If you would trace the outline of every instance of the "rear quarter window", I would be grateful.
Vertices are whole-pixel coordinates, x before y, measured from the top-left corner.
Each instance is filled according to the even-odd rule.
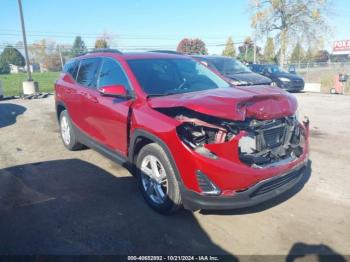
[[[76,79],[78,68],[79,63],[76,61],[72,61],[74,62],[70,62],[66,63],[63,69],[63,72],[69,74],[75,79]]]

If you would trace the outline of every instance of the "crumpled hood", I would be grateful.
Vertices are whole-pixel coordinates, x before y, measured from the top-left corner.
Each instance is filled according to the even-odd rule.
[[[231,120],[239,121],[243,121],[247,118],[254,118],[260,120],[267,120],[279,118],[292,115],[296,112],[297,106],[296,98],[288,93],[278,88],[270,87],[234,87],[228,88],[214,89],[196,92],[172,95],[164,97],[154,97],[149,99],[149,105],[153,108],[161,108],[184,107],[203,114],[209,115]]]

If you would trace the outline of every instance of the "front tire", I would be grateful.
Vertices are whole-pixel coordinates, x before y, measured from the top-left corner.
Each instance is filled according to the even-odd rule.
[[[82,144],[78,142],[71,120],[68,114],[67,110],[61,111],[59,125],[60,123],[60,132],[63,144],[67,149],[72,151],[79,150],[83,148]]]
[[[173,213],[182,208],[182,204],[179,186],[175,174],[174,170],[167,156],[162,147],[155,143],[151,143],[143,147],[137,157],[136,163],[137,171],[136,171],[138,183],[143,196],[150,207],[160,213],[165,214]]]

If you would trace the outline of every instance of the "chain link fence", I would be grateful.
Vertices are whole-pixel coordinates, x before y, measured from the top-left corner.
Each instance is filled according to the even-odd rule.
[[[284,68],[288,70],[296,70],[297,74],[303,77],[306,83],[321,84],[321,92],[325,92],[328,93],[330,89],[334,87],[334,79],[340,75],[338,74],[343,74],[350,75],[350,62],[336,63],[330,63],[327,62],[323,63],[311,63],[291,64],[285,65]],[[345,86],[346,93],[350,93],[350,82],[348,81]]]

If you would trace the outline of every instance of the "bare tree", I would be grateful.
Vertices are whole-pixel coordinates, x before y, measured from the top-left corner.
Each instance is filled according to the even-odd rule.
[[[43,39],[29,46],[29,51],[32,64],[33,63],[39,63],[45,68],[50,71],[59,71],[61,68],[61,61],[58,47],[56,42],[55,42],[51,40]]]
[[[256,29],[257,34],[261,35],[275,32],[280,48],[280,58],[279,64],[284,65],[287,50],[295,41],[295,39],[305,39],[308,43],[317,40],[329,31],[326,18],[329,13],[330,0],[251,0],[252,10],[254,10],[254,14],[252,16],[252,27]]]

